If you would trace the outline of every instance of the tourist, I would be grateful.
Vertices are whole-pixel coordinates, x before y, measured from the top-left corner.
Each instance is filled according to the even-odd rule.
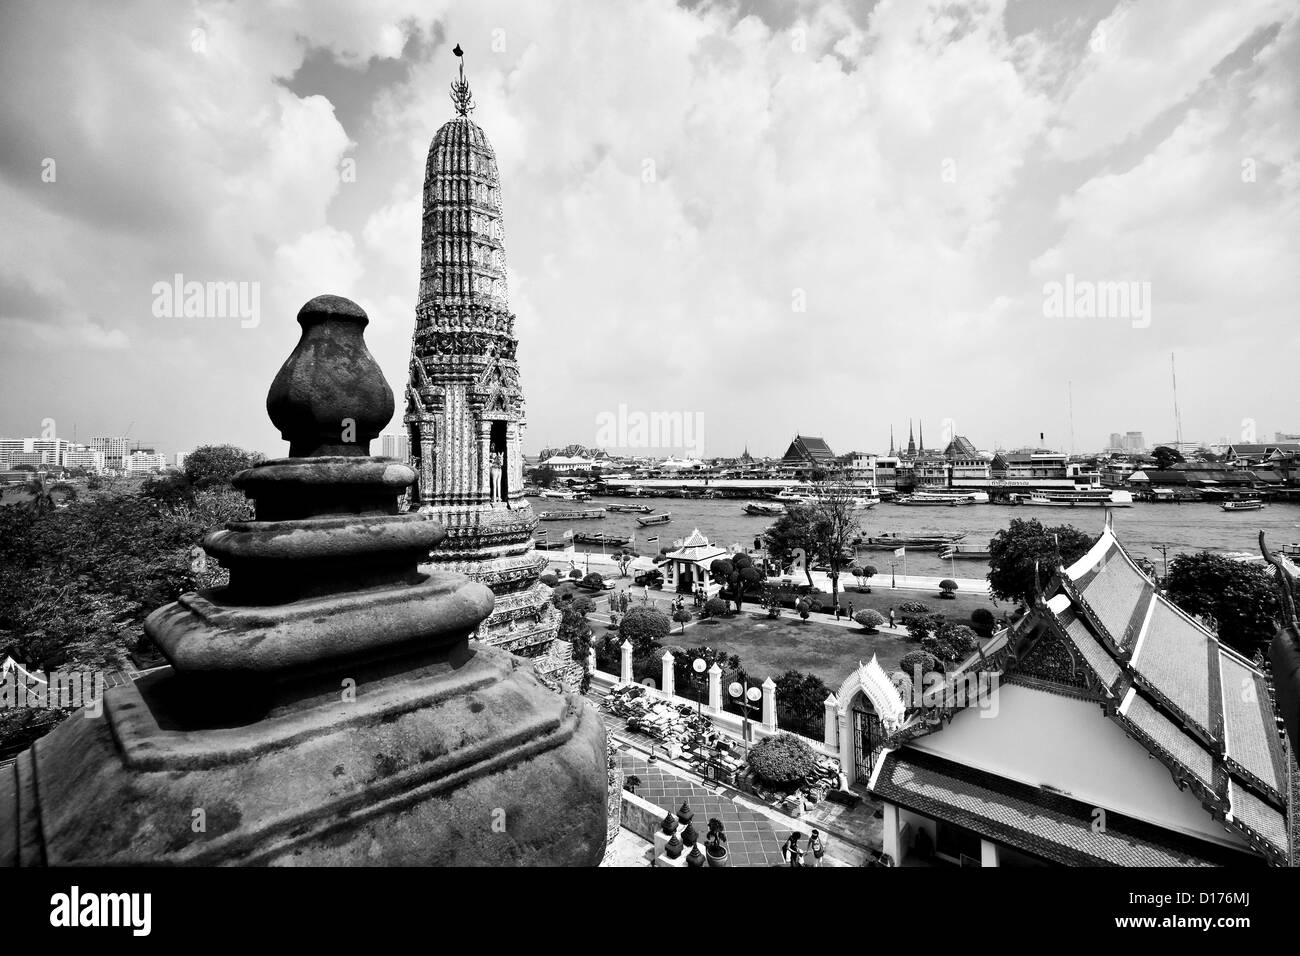
[[[895,626],[895,616],[893,607],[891,606],[889,610],[889,627],[892,628]]]
[[[841,619],[841,606],[837,603],[834,608],[834,614],[836,622],[839,622]]]
[[[819,867],[825,852],[825,847],[818,830],[814,829],[811,834],[808,844],[808,849],[812,854],[812,861],[809,865],[813,867]]]
[[[798,867],[803,865],[803,855],[804,851],[799,847],[799,840],[800,834],[797,832],[792,832],[786,842],[782,844],[782,848],[781,852],[784,861],[791,867]]]
[[[854,620],[854,604],[850,601],[847,606],[847,615],[850,620]]]

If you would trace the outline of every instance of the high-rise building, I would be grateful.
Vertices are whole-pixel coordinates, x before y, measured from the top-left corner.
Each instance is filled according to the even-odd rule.
[[[89,447],[104,454],[106,467],[113,469],[125,469],[125,460],[131,453],[131,440],[127,437],[91,437],[88,441]]]
[[[380,456],[392,458],[401,462],[407,462],[410,458],[410,440],[407,434],[381,434],[380,439]]]
[[[534,549],[532,534],[538,520],[523,495],[521,439],[525,423],[525,410],[516,357],[517,341],[507,295],[500,184],[496,156],[482,129],[468,118],[472,99],[462,64],[459,80],[451,86],[457,115],[436,132],[428,153],[423,199],[421,271],[405,416],[417,480],[414,496],[421,512],[434,515],[447,529],[448,538],[430,554],[434,565],[460,572],[489,586],[497,596],[494,609],[475,634],[479,640],[534,659],[538,673],[574,684],[582,673],[569,644],[558,640],[559,611],[550,604],[551,589],[538,579],[548,560]]]

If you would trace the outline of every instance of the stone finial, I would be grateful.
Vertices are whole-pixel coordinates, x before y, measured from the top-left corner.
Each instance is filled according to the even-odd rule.
[[[369,445],[394,416],[394,395],[362,337],[369,318],[356,303],[337,295],[319,295],[305,304],[296,317],[302,329],[300,340],[281,368],[269,390],[266,406],[270,419],[290,445],[290,457],[344,456],[361,457],[369,455]]]

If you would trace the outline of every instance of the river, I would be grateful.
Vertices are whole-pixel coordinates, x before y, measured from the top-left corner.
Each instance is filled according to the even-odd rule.
[[[1164,557],[1156,546],[1168,546],[1168,556],[1204,550],[1258,554],[1257,535],[1262,528],[1273,547],[1300,541],[1300,503],[1275,503],[1253,512],[1224,512],[1216,503],[1136,503],[1130,507],[1113,509],[1115,533],[1133,555],[1148,558],[1162,570]],[[535,511],[572,509],[622,503],[646,503],[657,512],[670,511],[672,522],[648,528],[638,528],[632,514],[609,512],[603,520],[549,521],[538,524],[557,542],[567,529],[625,535],[636,533],[635,548],[645,555],[699,530],[716,545],[750,547],[774,519],[744,514],[744,499],[639,499],[594,497],[586,503],[537,498],[528,499]],[[1104,523],[1104,509],[991,505],[952,507],[910,507],[881,503],[860,515],[864,535],[966,533],[963,543],[983,546],[1013,519],[1035,518],[1049,526],[1067,524],[1096,535]],[[937,549],[907,548],[906,570],[908,574],[982,578],[988,569],[985,560],[940,561]],[[903,574],[903,563],[887,550],[862,551],[860,560],[887,574],[892,561]],[[659,545],[646,545],[647,538],[659,535]]]

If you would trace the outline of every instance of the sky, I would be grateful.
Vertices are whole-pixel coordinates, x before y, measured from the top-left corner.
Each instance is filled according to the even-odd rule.
[[[691,415],[706,455],[781,455],[795,432],[823,436],[836,451],[882,451],[918,422],[929,446],[952,431],[985,448],[1036,445],[1097,451],[1115,431],[1142,430],[1150,442],[1175,436],[1171,356],[1176,359],[1182,439],[1208,441],[1300,431],[1294,397],[1300,264],[1300,3],[1271,0],[1024,0],[832,2],[488,2],[280,0],[265,3],[51,0],[0,7],[0,437],[126,435],[168,454],[225,441],[281,457],[288,449],[265,416],[265,390],[297,341],[296,311],[317,293],[347,295],[369,313],[368,344],[402,403],[418,289],[421,186],[429,140],[454,111],[447,95],[461,44],[479,123],[494,146],[501,173],[508,272],[528,414],[524,451],[593,441],[616,410]],[[161,293],[179,274],[185,282],[239,283],[248,307],[188,316]]]

